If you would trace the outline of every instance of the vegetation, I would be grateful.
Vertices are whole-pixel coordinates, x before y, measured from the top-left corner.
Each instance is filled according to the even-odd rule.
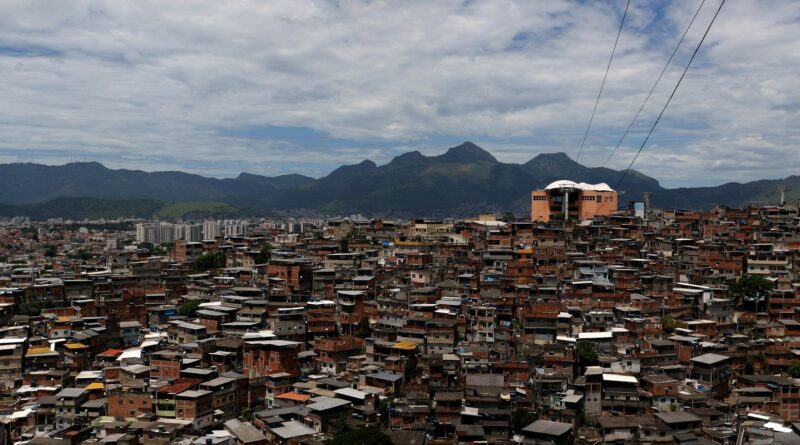
[[[774,286],[773,282],[759,276],[751,275],[746,275],[736,280],[732,280],[728,282],[728,292],[739,299],[745,309],[754,311],[765,310],[769,295]]]
[[[164,256],[168,254],[168,249],[174,248],[174,243],[169,243],[158,245],[152,243],[146,242],[137,244],[139,248],[147,250],[150,256]]]
[[[80,261],[85,261],[91,258],[92,258],[92,254],[86,250],[84,249],[80,249],[76,252],[73,252],[68,255],[68,258],[73,259],[82,260]]]
[[[14,205],[0,204],[0,216],[6,216],[25,215],[29,216],[34,220],[45,220],[49,218],[80,219],[123,218],[149,218],[164,204],[159,201],[151,199],[114,199],[92,198],[57,198],[46,202],[22,205]]]
[[[200,219],[212,216],[238,216],[240,213],[238,209],[226,203],[214,201],[204,201],[202,202],[184,202],[167,204],[158,209],[156,213],[161,219]]]
[[[330,430],[331,434],[335,437],[344,433],[351,431],[351,429],[347,423],[347,417],[343,414],[337,417],[330,422]]]
[[[355,334],[357,337],[364,338],[368,338],[371,334],[371,327],[368,316],[364,316],[359,322],[356,327]]]
[[[54,245],[49,244],[45,246],[44,247],[44,255],[51,258],[57,256],[58,250],[57,252],[57,247]]]
[[[800,378],[800,363],[795,362],[797,363],[794,363],[789,367],[787,371],[790,376],[794,378]]]
[[[204,272],[209,270],[222,268],[226,266],[226,258],[224,252],[218,252],[202,255],[195,260],[194,267],[195,272]]]
[[[41,315],[42,309],[50,309],[55,307],[54,303],[49,301],[43,302],[25,303],[15,306],[15,313],[18,315],[36,316]]]
[[[34,227],[24,227],[20,229],[20,230],[22,234],[29,236],[32,240],[37,241],[38,241],[38,230]]]
[[[385,426],[387,426],[389,421],[391,406],[394,401],[394,399],[390,397],[386,397],[380,401],[378,411],[380,418],[381,423]]]
[[[512,421],[512,427],[514,432],[520,432],[521,429],[533,422],[537,420],[537,416],[532,412],[522,408],[517,408],[512,414],[511,423]]]
[[[678,322],[671,317],[666,316],[662,318],[662,329],[664,334],[671,334],[678,326]]]
[[[182,304],[179,308],[179,314],[187,317],[192,318],[196,316],[196,313],[200,305],[200,300],[188,300]]]
[[[754,374],[755,372],[755,360],[752,356],[748,356],[746,360],[744,371],[744,373],[748,375],[750,374]]]
[[[262,248],[259,253],[255,256],[254,260],[255,264],[264,264],[268,262],[271,258],[272,254],[272,248],[271,244],[267,243]]]
[[[598,356],[595,350],[592,342],[584,340],[577,342],[577,356],[579,364],[583,367],[595,365],[598,363]]]
[[[373,426],[369,427],[352,430],[348,430],[335,434],[333,438],[325,441],[325,445],[351,445],[355,444],[360,445],[394,445],[390,437]]]

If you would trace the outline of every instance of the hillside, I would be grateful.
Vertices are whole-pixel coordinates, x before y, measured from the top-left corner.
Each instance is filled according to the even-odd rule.
[[[339,167],[326,176],[318,179],[297,175],[270,177],[247,173],[228,179],[218,179],[180,172],[147,172],[135,170],[113,170],[95,162],[48,166],[33,164],[0,164],[0,204],[0,213],[61,216],[75,215],[158,216],[165,218],[180,218],[222,215],[228,216],[262,214],[268,210],[286,211],[307,209],[332,214],[361,213],[370,215],[417,216],[465,216],[480,212],[513,210],[520,215],[529,210],[529,192],[558,179],[568,179],[578,182],[617,184],[623,172],[605,168],[590,168],[576,162],[563,153],[540,154],[523,164],[502,163],[487,151],[473,143],[466,142],[436,156],[426,156],[417,151],[405,153],[380,166],[369,160]],[[652,204],[657,207],[699,209],[720,205],[739,206],[752,202],[774,202],[777,184],[786,184],[791,190],[800,190],[800,177],[744,183],[730,183],[715,187],[665,189],[654,179],[633,170],[619,186],[622,204],[641,198],[643,192],[652,192]],[[49,206],[36,205],[49,202]]]

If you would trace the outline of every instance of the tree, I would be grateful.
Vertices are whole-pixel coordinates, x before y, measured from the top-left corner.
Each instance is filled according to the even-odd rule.
[[[51,258],[57,256],[57,247],[54,245],[49,244],[45,246],[44,255]]]
[[[200,272],[204,272],[209,270],[223,268],[226,264],[226,258],[224,252],[217,252],[199,256],[195,261],[194,266],[195,271]]]
[[[351,430],[344,415],[340,415],[340,416],[332,420],[330,425],[331,427],[330,431],[335,437]]]
[[[795,361],[788,369],[788,373],[791,377],[796,378],[800,378],[800,363],[796,362]]]
[[[147,242],[143,242],[138,244],[138,248],[147,250],[149,256],[163,256],[168,253],[167,248],[174,248],[174,243],[167,243],[163,245],[158,245],[151,243]]]
[[[355,332],[355,336],[362,338],[368,338],[371,334],[371,327],[368,316],[364,316],[359,322],[356,327]]]
[[[376,427],[371,426],[369,427],[346,431],[338,434],[335,434],[333,438],[325,441],[325,445],[393,445],[391,438],[386,434],[378,430]]]
[[[188,300],[182,304],[179,309],[179,314],[190,318],[195,317],[200,304],[200,300]]]
[[[582,340],[577,343],[577,357],[580,365],[584,367],[594,365],[598,363],[598,356],[594,349],[594,345],[590,341]]]
[[[522,408],[517,408],[512,414],[512,418],[511,418],[513,430],[515,432],[520,432],[521,429],[537,420],[537,417],[534,413]]]
[[[380,400],[379,405],[378,411],[380,418],[381,423],[388,427],[389,418],[390,414],[391,406],[394,400],[393,398],[389,397],[385,397],[384,399]]]
[[[671,317],[667,316],[662,318],[662,329],[664,333],[669,334],[673,332],[678,326],[678,322]]]
[[[513,211],[508,210],[503,213],[501,217],[501,220],[505,222],[512,222],[516,220],[516,217]]]
[[[756,311],[761,310],[765,310],[769,295],[774,286],[772,282],[763,277],[754,275],[746,275],[736,280],[732,280],[728,282],[728,292],[732,295],[738,297],[745,308]]]
[[[755,360],[752,356],[748,356],[750,357],[747,357],[744,369],[744,373],[747,375],[750,375],[755,373]]]
[[[258,254],[254,258],[255,264],[264,264],[268,262],[271,258],[272,252],[272,248],[271,244],[267,243],[262,248]]]
[[[85,261],[91,258],[92,258],[92,254],[87,251],[84,249],[80,249],[75,253],[71,253],[71,254],[67,256],[71,259],[77,259],[83,261]]]
[[[15,313],[19,315],[36,316],[41,315],[43,309],[50,309],[56,306],[52,301],[45,301],[43,302],[23,303],[19,305],[15,306]]]

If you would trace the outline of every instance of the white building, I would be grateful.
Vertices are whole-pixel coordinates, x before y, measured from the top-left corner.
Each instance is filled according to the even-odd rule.
[[[202,235],[203,239],[212,240],[220,234],[219,225],[218,221],[211,220],[207,220],[203,222],[202,229]]]
[[[173,224],[161,222],[163,223],[139,223],[136,227],[136,238],[137,242],[142,243],[162,244],[174,242],[175,240],[175,232]]]

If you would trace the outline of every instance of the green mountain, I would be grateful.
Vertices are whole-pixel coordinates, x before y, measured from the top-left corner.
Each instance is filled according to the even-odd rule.
[[[84,198],[57,198],[43,203],[23,204],[19,205],[9,204],[0,204],[0,217],[29,216],[35,220],[45,220],[51,218],[80,219],[96,219],[105,218],[109,219],[124,218],[150,218],[165,204],[161,201],[150,199],[116,199]]]
[[[62,197],[87,197],[117,199],[153,199],[169,202],[222,200],[237,195],[272,193],[295,188],[314,181],[315,179],[298,175],[289,175],[274,177],[266,177],[244,173],[234,179],[215,179],[177,171],[147,172],[136,170],[111,170],[96,162],[80,162],[57,166],[49,166],[27,163],[0,164],[0,202],[12,204],[26,204],[45,201]]]
[[[210,201],[206,202],[193,202],[165,203],[159,200],[141,199],[73,198],[65,197],[39,203],[17,205],[11,204],[0,204],[0,217],[29,216],[35,220],[44,220],[52,218],[60,218],[78,220],[85,219],[150,218],[155,216],[163,220],[196,220],[208,218],[233,218],[255,216],[274,216],[274,213],[266,209],[242,208],[233,206],[227,203]]]
[[[654,179],[635,171],[630,172],[620,184],[623,172],[605,168],[590,168],[576,162],[563,153],[540,154],[524,164],[503,163],[477,145],[466,142],[437,156],[426,156],[416,151],[403,154],[380,166],[370,160],[340,167],[324,177],[315,179],[300,175],[269,177],[246,173],[230,179],[217,179],[179,172],[146,172],[135,170],[111,170],[95,162],[48,166],[33,164],[0,164],[0,204],[0,216],[27,214],[37,218],[59,216],[68,217],[159,216],[163,218],[196,218],[219,215],[255,215],[274,210],[281,211],[309,209],[330,214],[359,213],[375,215],[424,216],[464,216],[486,211],[503,211],[512,209],[520,215],[529,211],[529,192],[560,179],[592,183],[606,183],[622,192],[621,204],[640,199],[643,192],[651,192],[653,206],[668,208],[703,209],[718,205],[739,206],[754,202],[776,202],[776,186],[783,184],[796,191],[800,189],[800,177],[794,176],[781,180],[762,180],[743,184],[731,183],[715,187],[665,189]]]

